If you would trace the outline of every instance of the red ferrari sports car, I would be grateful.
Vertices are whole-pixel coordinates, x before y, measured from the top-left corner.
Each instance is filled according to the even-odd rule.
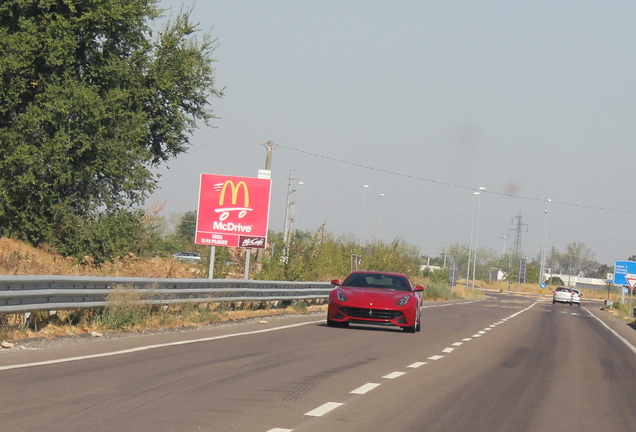
[[[328,310],[327,324],[331,327],[347,327],[349,323],[364,324],[396,325],[411,333],[421,330],[421,309],[423,287],[419,286],[414,287],[405,275],[397,273],[370,271],[355,271],[348,275],[342,283],[338,280],[331,281],[337,287],[330,292]]]

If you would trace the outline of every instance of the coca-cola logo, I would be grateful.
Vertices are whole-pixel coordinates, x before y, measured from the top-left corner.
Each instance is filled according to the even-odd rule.
[[[241,235],[239,245],[240,243],[240,247],[249,248],[265,248],[265,238],[261,237],[246,237],[242,236]]]

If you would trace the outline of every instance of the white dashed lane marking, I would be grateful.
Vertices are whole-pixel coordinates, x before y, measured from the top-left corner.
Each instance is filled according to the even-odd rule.
[[[451,345],[457,348],[467,342],[486,334],[486,332],[491,330],[497,326],[517,316],[533,307],[536,303],[533,305],[497,322],[469,337],[465,338],[460,342],[456,342]],[[335,402],[328,402],[306,413],[305,416],[320,417],[345,404]],[[382,385],[378,383],[368,383],[350,392],[352,394],[363,395]],[[396,371],[383,376],[384,379],[394,379],[406,374],[406,372],[402,372]],[[413,369],[420,367],[428,363],[424,362],[415,362],[406,367]],[[293,432],[293,429],[274,428],[266,432]],[[435,355],[428,358],[428,360],[438,360],[445,357],[442,355]],[[446,354],[453,352],[455,348],[448,347],[441,351]]]
[[[370,391],[381,385],[378,383],[368,383],[350,392],[352,394],[358,394],[360,395],[365,394]]]
[[[320,417],[339,407],[343,405],[343,403],[333,402],[328,402],[314,409],[304,414],[307,416],[318,417]]]
[[[406,373],[404,372],[398,372],[396,371],[382,377],[382,378],[389,379],[394,379],[400,377]]]

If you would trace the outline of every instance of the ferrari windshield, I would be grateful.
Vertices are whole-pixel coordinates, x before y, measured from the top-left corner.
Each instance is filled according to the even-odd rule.
[[[359,287],[364,288],[364,287],[384,289],[389,289],[403,291],[411,291],[410,285],[408,281],[405,277],[394,275],[371,273],[358,273],[350,275],[343,283],[342,286],[351,287]]]

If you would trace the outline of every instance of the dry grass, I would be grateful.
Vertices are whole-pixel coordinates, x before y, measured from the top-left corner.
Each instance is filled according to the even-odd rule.
[[[239,321],[261,317],[290,314],[321,312],[326,312],[327,304],[317,304],[305,306],[293,305],[285,308],[247,309],[226,310],[222,304],[205,304],[171,306],[167,308],[148,308],[136,317],[120,326],[119,323],[105,320],[103,315],[96,311],[58,311],[54,316],[45,312],[33,314],[26,324],[22,315],[15,314],[4,316],[5,320],[0,324],[0,341],[12,341],[37,338],[50,338],[116,330],[124,330],[134,332],[142,332],[161,329],[196,327],[215,323]],[[115,311],[114,316],[121,318],[132,317],[127,313],[122,314],[122,309]]]
[[[21,242],[6,238],[0,238],[0,275],[53,275],[76,276],[148,277],[163,278],[194,278],[201,277],[203,272],[208,271],[200,266],[165,258],[157,258],[149,260],[143,260],[131,254],[114,262],[106,263],[100,266],[94,264],[88,256],[81,263],[72,258],[67,258],[60,255],[46,247],[36,248]]]
[[[143,331],[151,329],[188,327],[271,315],[312,312],[326,309],[324,305],[300,302],[285,308],[274,308],[271,304],[251,303],[228,304],[224,303],[210,304],[172,305],[168,307],[140,305],[136,301],[140,299],[138,292],[118,286],[109,297],[110,305],[104,310],[58,311],[55,315],[44,312],[32,313],[26,321],[23,314],[0,315],[0,340],[13,340],[40,337],[50,337],[122,329],[133,331]],[[130,255],[116,261],[97,266],[88,258],[80,262],[71,258],[66,258],[47,248],[35,248],[24,243],[6,238],[0,238],[0,274],[9,275],[113,276],[120,277],[187,278],[198,278],[207,270],[198,265],[169,259],[157,258],[146,261]]]

